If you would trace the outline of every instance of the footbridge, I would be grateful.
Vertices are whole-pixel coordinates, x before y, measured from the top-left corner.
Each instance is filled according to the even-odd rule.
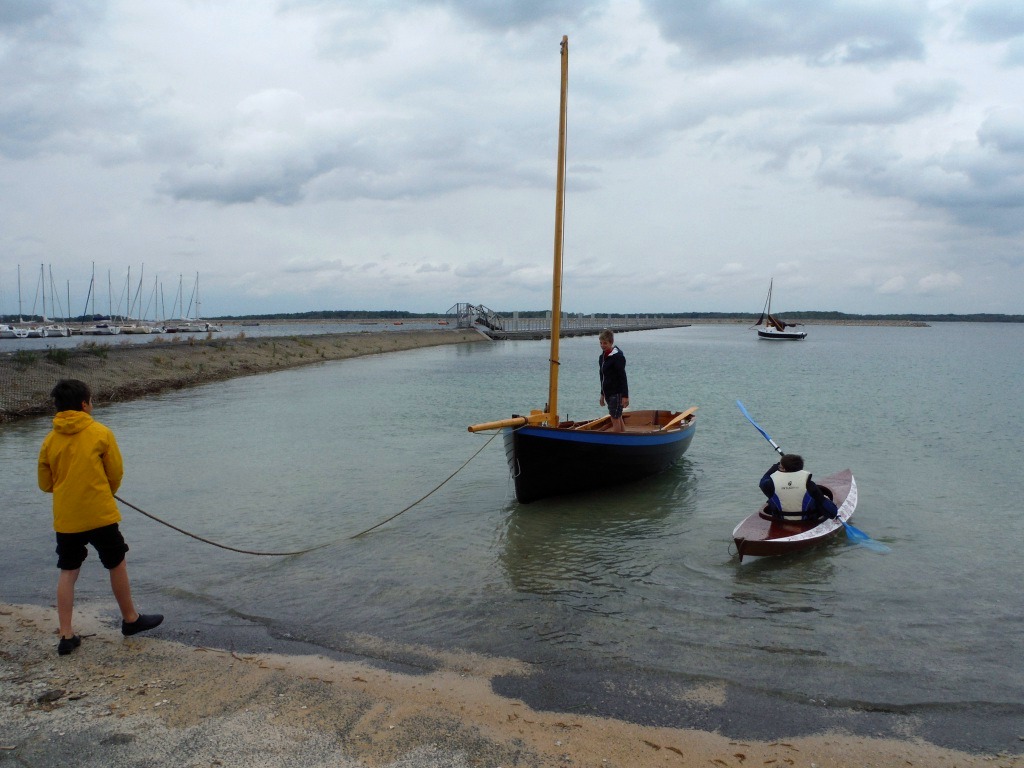
[[[446,313],[458,328],[473,328],[493,339],[499,340],[520,339],[543,339],[551,337],[551,311],[540,317],[521,317],[519,312],[502,315],[482,305],[467,303],[459,303],[452,306]],[[560,324],[560,338],[598,334],[605,328],[618,332],[659,329],[673,327],[687,327],[689,323],[652,315],[587,315],[563,312]]]

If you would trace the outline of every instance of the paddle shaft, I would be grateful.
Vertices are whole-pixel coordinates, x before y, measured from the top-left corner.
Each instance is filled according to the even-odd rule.
[[[737,400],[736,402],[739,408],[745,417],[760,433],[773,447],[780,456],[784,455],[783,451],[777,443],[769,436],[767,432],[756,423],[747,411],[741,401]]]

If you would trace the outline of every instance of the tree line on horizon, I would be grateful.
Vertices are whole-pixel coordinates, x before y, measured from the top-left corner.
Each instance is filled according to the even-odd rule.
[[[855,314],[832,311],[794,311],[773,314],[784,317],[788,321],[834,320],[883,321],[954,322],[988,322],[1017,323],[1024,322],[1024,315],[991,313],[945,314],[906,313],[888,314]],[[418,313],[401,310],[318,310],[295,313],[277,313],[216,316],[208,319],[221,321],[326,320],[437,319],[449,317],[446,313]],[[675,320],[702,319],[756,321],[760,313],[707,312],[654,313],[566,313],[570,315],[578,315],[612,320],[638,317],[655,317]],[[548,310],[517,310],[520,318],[546,317]],[[501,316],[512,317],[513,310],[497,312]],[[18,322],[5,315],[0,322]]]

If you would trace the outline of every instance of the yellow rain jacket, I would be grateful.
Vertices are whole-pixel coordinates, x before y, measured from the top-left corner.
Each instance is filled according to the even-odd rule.
[[[43,441],[38,460],[38,483],[41,490],[53,493],[54,531],[61,533],[77,533],[120,522],[121,517],[113,496],[119,487],[123,476],[123,460],[112,431],[83,411],[70,410],[57,413],[53,420],[53,429]]]

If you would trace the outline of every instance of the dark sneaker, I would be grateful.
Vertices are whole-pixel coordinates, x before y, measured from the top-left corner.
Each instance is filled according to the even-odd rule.
[[[142,632],[150,630],[158,626],[162,623],[164,617],[160,614],[150,614],[148,615],[140,614],[136,621],[129,623],[123,620],[121,628],[123,636],[130,636]]]
[[[61,637],[58,646],[58,655],[68,655],[81,645],[81,636],[75,635],[70,638]]]

